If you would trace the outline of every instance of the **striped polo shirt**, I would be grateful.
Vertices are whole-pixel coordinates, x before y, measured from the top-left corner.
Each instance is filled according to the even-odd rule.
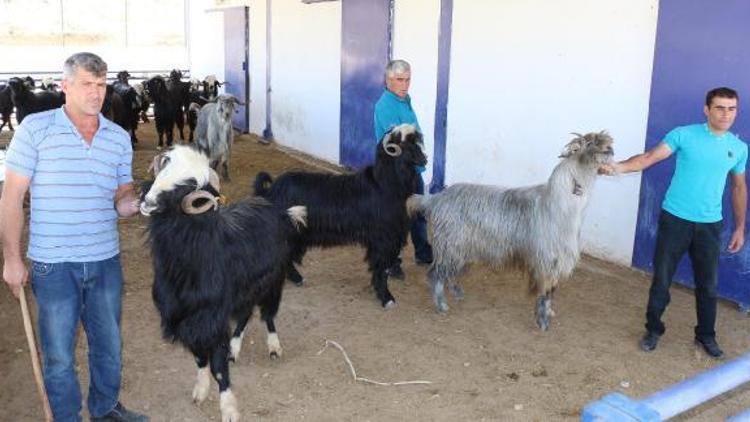
[[[119,126],[99,115],[99,127],[89,147],[62,108],[28,115],[17,128],[8,149],[5,164],[8,169],[30,178],[31,210],[30,215],[28,257],[35,261],[51,263],[60,262],[87,262],[104,260],[119,254],[118,216],[114,207],[114,198],[118,186],[132,182],[131,164],[133,155],[129,135]]]

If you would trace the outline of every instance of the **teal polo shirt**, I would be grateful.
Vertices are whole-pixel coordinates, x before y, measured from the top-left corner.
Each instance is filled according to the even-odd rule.
[[[390,91],[386,89],[376,103],[374,113],[374,126],[376,138],[376,142],[379,142],[387,131],[396,126],[403,124],[409,124],[413,125],[421,132],[417,118],[411,104],[411,100],[409,94],[404,98],[399,97]]]
[[[380,142],[386,132],[396,126],[403,124],[409,124],[414,125],[417,130],[421,131],[416,115],[411,104],[411,99],[409,95],[404,98],[399,97],[386,88],[375,106],[374,115],[374,126],[376,138],[376,142]],[[415,169],[420,173],[424,172],[426,168],[422,166],[415,166]]]
[[[730,131],[718,137],[709,130],[708,125],[704,123],[678,127],[669,132],[663,141],[676,156],[676,168],[662,205],[663,209],[676,216],[689,221],[700,223],[712,223],[722,220],[722,196],[725,188],[728,171],[734,174],[744,174],[748,156],[748,146]]]

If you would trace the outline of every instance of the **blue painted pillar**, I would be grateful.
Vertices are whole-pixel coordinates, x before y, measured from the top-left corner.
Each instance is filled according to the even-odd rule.
[[[432,181],[429,189],[429,193],[436,193],[444,188],[446,155],[447,129],[447,111],[449,92],[450,58],[452,31],[452,20],[453,0],[441,0],[438,52],[438,68],[434,136],[434,149]]]

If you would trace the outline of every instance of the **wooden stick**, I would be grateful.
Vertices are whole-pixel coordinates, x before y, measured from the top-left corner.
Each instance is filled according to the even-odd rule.
[[[19,298],[25,331],[32,363],[32,367],[38,392],[42,403],[46,422],[52,422],[53,418],[48,398],[42,376],[40,360],[36,346],[35,337],[28,308],[28,304],[25,295],[25,290],[23,285],[20,290]]]

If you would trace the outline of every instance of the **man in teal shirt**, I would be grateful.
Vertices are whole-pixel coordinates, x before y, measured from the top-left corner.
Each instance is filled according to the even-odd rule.
[[[411,105],[411,99],[408,93],[411,77],[411,72],[409,63],[403,60],[391,60],[385,68],[385,78],[386,88],[375,106],[374,117],[374,126],[376,138],[379,142],[388,130],[400,124],[412,124],[421,132],[416,115]],[[427,237],[427,224],[425,218],[419,214],[412,222],[410,233],[415,250],[415,261],[419,264],[430,264],[433,259],[432,249]],[[415,171],[419,173],[417,179],[417,185],[415,193],[424,194],[424,183],[420,173],[425,171],[425,167],[417,167]],[[389,270],[389,276],[396,278],[403,278],[400,261]]]
[[[745,171],[748,155],[748,146],[729,130],[737,117],[738,94],[730,88],[717,88],[707,92],[704,113],[708,119],[706,123],[679,127],[668,133],[663,142],[651,150],[614,164],[604,170],[610,174],[640,171],[674,154],[676,155],[676,168],[662,205],[654,258],[654,270],[646,316],[646,333],[640,342],[641,349],[648,352],[654,350],[665,329],[661,317],[670,300],[669,287],[679,262],[687,250],[691,259],[695,282],[697,325],[695,329],[695,341],[712,357],[719,358],[724,354],[716,341],[714,328],[716,319],[718,272],[722,223],[722,197],[728,172],[732,182],[732,202],[735,220],[735,227],[727,248],[730,253],[736,253],[743,247],[747,202]]]

